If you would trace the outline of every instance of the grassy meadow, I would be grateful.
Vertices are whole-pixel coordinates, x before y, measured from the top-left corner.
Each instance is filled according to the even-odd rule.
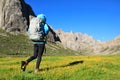
[[[33,54],[33,45],[26,35],[27,34],[22,34],[14,35],[6,32],[2,30],[0,30],[0,80],[120,80],[120,55],[115,55],[97,56],[82,56],[82,54],[69,49],[63,47],[61,44],[57,43],[53,44],[53,43],[48,42],[46,46],[47,52],[45,53],[44,54],[41,64],[40,68],[41,70],[40,72],[36,74],[34,73],[36,62],[36,60],[32,61],[27,67],[26,71],[24,73],[20,68],[21,62],[22,60],[26,60],[28,57],[29,56]],[[85,53],[85,51],[82,51],[82,53]]]
[[[21,59],[22,60],[24,60],[28,58],[29,57],[1,57],[0,60],[0,80],[120,80],[120,55],[109,55],[105,56],[43,56],[43,57],[40,68],[41,68],[41,71],[39,73],[35,74],[34,72],[36,61],[37,60],[32,61],[27,67],[26,71],[24,73],[20,68]]]

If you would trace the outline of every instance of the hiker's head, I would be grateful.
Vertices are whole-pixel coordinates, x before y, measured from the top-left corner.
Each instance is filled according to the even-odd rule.
[[[40,22],[46,23],[46,16],[44,14],[40,14],[36,17],[40,19]]]

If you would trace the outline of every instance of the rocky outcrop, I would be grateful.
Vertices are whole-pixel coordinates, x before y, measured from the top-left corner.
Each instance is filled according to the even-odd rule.
[[[65,32],[61,30],[56,30],[56,32],[60,38],[61,41],[64,46],[74,50],[90,49],[94,49],[94,50],[99,47],[97,46],[103,44],[99,41],[95,41],[92,36],[90,36],[86,34],[79,33],[69,32]]]
[[[79,33],[69,32],[65,32],[61,30],[56,30],[56,32],[60,38],[61,42],[65,48],[69,48],[73,50],[78,51],[80,54],[81,50],[83,54],[87,54],[85,53],[89,54],[96,55],[100,54],[98,55],[113,54],[120,54],[120,37],[116,37],[116,38],[110,41],[106,42],[102,42],[98,40],[96,42],[96,39],[95,41],[93,37],[86,34]]]
[[[1,28],[7,31],[8,32],[25,32],[27,30],[30,18],[34,16],[35,16],[34,12],[33,12],[31,7],[27,4],[23,1],[25,0],[0,0],[0,28]]]
[[[114,39],[103,43],[102,47],[101,48],[100,53],[105,54],[103,55],[108,54],[120,54],[120,36],[119,36],[115,38]]]

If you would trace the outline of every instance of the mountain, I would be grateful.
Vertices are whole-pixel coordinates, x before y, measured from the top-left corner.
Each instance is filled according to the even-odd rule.
[[[61,40],[63,45],[66,47],[72,48],[74,50],[78,50],[88,48],[90,47],[92,49],[98,46],[99,45],[103,44],[102,43],[101,41],[95,41],[92,36],[90,36],[87,34],[78,33],[76,32],[77,33],[71,32],[65,32],[61,30],[56,30],[56,32],[60,38],[60,40]]]
[[[112,40],[105,42],[103,44],[101,48],[101,51],[99,51],[103,54],[120,54],[120,36],[118,36]]]
[[[0,28],[1,28],[7,31],[8,32],[19,32],[17,33],[25,32],[27,30],[30,19],[35,16],[34,12],[33,12],[31,7],[27,4],[23,1],[25,0],[0,0]]]
[[[98,55],[113,54],[120,54],[120,36],[117,37],[112,40],[106,42],[102,42],[99,40],[94,40],[94,39],[93,37],[88,35],[88,34],[77,33],[71,32],[65,32],[61,30],[56,30],[56,32],[60,38],[61,42],[64,46],[66,49],[66,47],[79,52],[80,53],[82,53],[84,55]]]
[[[69,55],[69,53],[72,55],[97,55],[114,54],[120,54],[120,36],[117,37],[112,40],[106,42],[102,42],[98,40],[94,40],[94,38],[93,37],[88,35],[88,34],[77,33],[70,31],[72,32],[65,32],[61,30],[54,30],[49,24],[50,28],[50,31],[48,35],[48,42],[50,42],[47,46],[49,52],[52,52],[51,55],[57,55],[52,53],[58,53],[65,54]],[[25,45],[29,44],[29,45],[25,47],[31,46],[30,42],[24,37],[27,37],[22,35],[20,35],[20,33],[25,34],[27,31],[31,18],[36,17],[36,16],[33,11],[31,7],[22,0],[1,0],[0,3],[0,29],[2,29],[6,31],[6,32],[13,33],[12,35],[4,32],[5,31],[0,30],[0,50],[3,52],[1,53],[5,53],[3,49],[4,49],[4,47],[11,50],[8,50],[9,52],[13,50],[11,45],[11,48],[8,47],[8,44],[12,43],[14,43],[16,44],[12,46],[16,46],[17,50],[15,53],[20,53],[21,50],[23,51],[25,50],[27,51],[29,49],[22,49],[21,48],[18,50],[19,46],[21,46],[22,48],[24,44]],[[15,36],[17,41],[18,39],[18,42],[13,41],[10,39],[14,39]],[[25,41],[20,39],[21,38],[25,38],[25,39]],[[19,35],[18,36],[18,37],[14,35],[15,34]],[[58,42],[57,44],[55,43]],[[12,51],[11,53],[13,53]],[[19,41],[20,40],[22,41]],[[9,42],[10,40],[10,43]],[[55,44],[52,44],[53,43]]]

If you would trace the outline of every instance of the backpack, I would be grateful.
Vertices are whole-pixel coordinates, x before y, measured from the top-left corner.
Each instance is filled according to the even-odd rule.
[[[33,41],[45,41],[46,39],[44,38],[46,38],[44,30],[44,27],[45,23],[40,23],[40,19],[38,18],[32,18],[32,20],[30,22],[29,28],[28,29],[29,39]]]

